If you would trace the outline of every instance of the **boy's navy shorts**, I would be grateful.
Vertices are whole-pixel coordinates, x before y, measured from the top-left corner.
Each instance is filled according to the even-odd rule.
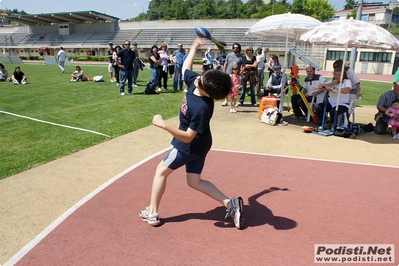
[[[198,156],[192,156],[184,154],[179,151],[175,148],[172,148],[166,156],[164,157],[163,161],[167,167],[168,166],[171,169],[175,170],[179,168],[184,165],[186,165],[186,173],[202,174],[201,173],[204,166],[205,160],[207,154],[202,155]]]

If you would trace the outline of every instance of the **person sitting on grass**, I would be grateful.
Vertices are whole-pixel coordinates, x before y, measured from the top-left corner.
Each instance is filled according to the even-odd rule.
[[[12,82],[16,85],[23,84],[27,84],[27,79],[24,73],[21,71],[19,66],[16,66],[15,70],[12,76]]]
[[[71,82],[82,81],[86,80],[85,79],[84,75],[84,71],[79,67],[81,66],[76,66],[76,70],[71,74]]]
[[[3,64],[1,62],[0,65],[0,81],[7,81],[8,79],[8,73]]]
[[[150,225],[155,226],[161,225],[161,221],[158,213],[161,200],[165,190],[168,176],[177,169],[185,165],[186,167],[186,181],[189,186],[203,193],[216,200],[227,208],[227,212],[226,216],[232,216],[235,225],[238,229],[242,228],[244,222],[243,201],[241,197],[237,197],[229,198],[224,194],[212,183],[206,180],[201,179],[201,174],[205,161],[206,156],[212,145],[212,138],[209,123],[214,111],[214,99],[225,99],[230,92],[232,84],[231,79],[229,75],[218,70],[214,69],[206,71],[202,76],[192,71],[194,57],[198,49],[206,43],[207,39],[201,38],[196,38],[182,67],[184,75],[184,82],[188,84],[188,90],[184,97],[180,110],[180,126],[176,128],[166,122],[161,115],[158,114],[153,117],[152,124],[170,133],[173,137],[172,143],[173,147],[158,165],[154,176],[150,201],[150,205],[143,210],[139,212],[139,217]]]

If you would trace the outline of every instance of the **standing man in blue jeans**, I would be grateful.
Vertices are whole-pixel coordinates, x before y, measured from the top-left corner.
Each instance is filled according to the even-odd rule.
[[[178,43],[178,49],[174,51],[172,55],[172,59],[175,63],[175,70],[173,87],[174,91],[177,91],[179,85],[179,90],[183,90],[183,84],[182,71],[183,61],[183,57],[185,54],[185,52],[181,43]]]
[[[124,49],[121,50],[116,54],[118,58],[121,63],[119,64],[120,72],[120,95],[125,95],[124,91],[126,80],[128,81],[128,94],[132,95],[133,93],[132,89],[133,81],[133,67],[136,56],[134,51],[130,49],[130,41],[126,40],[125,39],[124,45]]]

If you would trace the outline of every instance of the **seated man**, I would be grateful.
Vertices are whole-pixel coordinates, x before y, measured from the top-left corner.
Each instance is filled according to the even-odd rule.
[[[84,75],[84,71],[79,67],[81,66],[76,66],[76,70],[71,74],[72,80],[71,78],[71,82],[82,81],[86,80],[85,79]]]
[[[315,68],[311,66],[306,67],[307,76],[304,81],[304,88],[303,93],[309,103],[312,101],[312,97],[318,97],[315,103],[319,103],[323,101],[323,97],[326,92],[318,90],[318,87],[326,82],[325,78],[321,75],[315,73]],[[306,106],[301,97],[300,94],[294,94],[291,98],[291,102],[294,113],[294,116],[290,117],[293,119],[305,119],[308,110],[307,110]]]
[[[275,93],[280,94],[283,89],[287,86],[287,80],[285,77],[285,84],[282,84],[284,74],[281,71],[281,66],[279,65],[274,65],[273,67],[273,71],[274,71],[271,75],[267,83],[265,90],[265,95],[270,95]]]
[[[24,73],[21,71],[19,66],[17,66],[12,76],[12,80],[15,85],[22,84],[27,84],[27,79]]]
[[[3,64],[1,62],[0,65],[0,81],[7,81],[8,77],[8,73]]]
[[[385,113],[389,107],[391,107],[393,101],[397,99],[399,99],[399,81],[393,83],[393,90],[390,90],[386,92],[381,95],[376,106],[378,110],[383,116],[376,122],[375,131],[376,134],[384,134],[388,126],[388,122],[390,118]]]

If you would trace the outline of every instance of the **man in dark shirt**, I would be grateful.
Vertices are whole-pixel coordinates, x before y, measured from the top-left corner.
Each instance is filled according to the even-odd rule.
[[[120,59],[120,65],[119,63],[120,73],[120,93],[122,96],[125,95],[124,91],[126,80],[128,81],[128,94],[132,95],[133,93],[132,89],[133,81],[133,67],[134,61],[136,57],[135,53],[130,47],[130,41],[126,40],[125,39],[124,45],[124,49],[120,50],[117,54],[118,59]]]

